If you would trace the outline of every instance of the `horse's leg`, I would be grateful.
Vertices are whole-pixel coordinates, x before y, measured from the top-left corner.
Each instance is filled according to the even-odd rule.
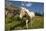
[[[26,20],[26,26],[28,30],[28,20]]]
[[[32,17],[31,20],[31,28],[32,26],[33,21],[34,22]]]
[[[32,26],[32,17],[30,17],[30,18],[31,28]]]
[[[32,18],[31,20],[31,28],[32,26]]]

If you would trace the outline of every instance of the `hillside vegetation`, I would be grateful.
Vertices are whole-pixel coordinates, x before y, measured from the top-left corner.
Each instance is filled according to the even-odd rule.
[[[25,23],[25,21],[19,18],[19,10],[21,9],[16,8],[18,9],[11,8],[13,9],[9,8],[11,9],[8,8],[5,8],[5,12],[9,11],[8,12],[7,16],[5,13],[5,29],[6,31],[13,30],[20,30],[27,29]],[[28,24],[28,29],[37,29],[45,27],[44,26],[44,17],[42,16],[34,16],[36,17],[32,19],[32,28],[31,25],[31,20]],[[18,10],[18,11],[17,12],[17,10]],[[22,23],[22,21],[23,21],[23,22]]]

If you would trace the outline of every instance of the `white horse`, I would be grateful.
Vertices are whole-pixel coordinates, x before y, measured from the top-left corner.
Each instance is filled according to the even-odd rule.
[[[35,13],[33,12],[32,11],[31,12],[27,9],[25,7],[20,7],[21,8],[21,11],[20,11],[20,18],[22,19],[23,18],[23,16],[27,16],[28,18],[30,17],[30,21],[31,21],[31,27],[32,27],[32,18],[35,17]],[[28,30],[28,21],[29,21],[28,19],[26,19],[26,26]],[[27,15],[29,15],[27,16]],[[28,16],[30,16],[28,17]]]

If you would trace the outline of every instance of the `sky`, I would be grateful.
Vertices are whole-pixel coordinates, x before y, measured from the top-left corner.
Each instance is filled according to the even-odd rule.
[[[44,12],[44,3],[38,2],[30,2],[18,1],[9,1],[9,3],[17,7],[24,7],[30,10],[28,11],[32,11],[31,10],[38,13],[43,14]]]

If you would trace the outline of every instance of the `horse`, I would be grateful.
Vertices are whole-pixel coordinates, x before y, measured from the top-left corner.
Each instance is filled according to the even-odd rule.
[[[21,8],[20,12],[20,16],[21,20],[25,15],[26,21],[26,26],[28,30],[28,22],[31,21],[31,28],[32,26],[32,20],[34,16],[35,18],[35,14],[32,10],[31,12],[27,9],[24,7],[19,7]]]

